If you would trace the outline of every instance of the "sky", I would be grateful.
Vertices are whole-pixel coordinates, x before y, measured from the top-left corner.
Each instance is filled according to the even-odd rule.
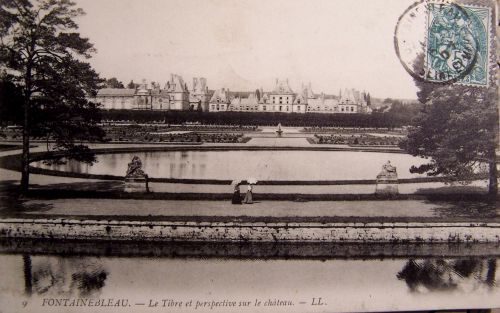
[[[350,88],[365,90],[375,97],[416,98],[416,89],[411,77],[404,69],[396,55],[394,47],[394,30],[399,16],[412,4],[413,0],[366,0],[362,1],[312,0],[77,0],[77,5],[85,10],[86,15],[78,19],[79,31],[95,45],[97,52],[90,61],[96,70],[105,78],[116,77],[125,83],[130,81],[139,82],[145,79],[165,84],[171,73],[180,74],[191,87],[192,77],[206,77],[209,89],[228,88],[236,91],[253,90],[262,87],[266,90],[272,90],[276,78],[288,79],[293,90],[298,91],[302,83],[311,82],[314,93],[338,94],[339,89]]]

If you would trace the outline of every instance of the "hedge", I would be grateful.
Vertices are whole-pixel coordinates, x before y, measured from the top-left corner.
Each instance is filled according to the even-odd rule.
[[[101,110],[102,120],[115,121],[129,121],[141,123],[145,123],[158,122],[168,124],[199,123],[206,125],[229,125],[264,126],[275,126],[280,122],[282,126],[315,127],[353,127],[392,128],[404,126],[409,124],[409,119],[389,113],[353,114],[291,113],[259,112],[208,112],[186,111],[162,111],[140,110]]]

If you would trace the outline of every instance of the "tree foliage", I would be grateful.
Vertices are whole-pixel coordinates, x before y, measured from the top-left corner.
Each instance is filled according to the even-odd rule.
[[[140,86],[132,81],[134,80],[132,80],[127,84],[127,88],[130,89],[136,89]]]
[[[125,87],[122,82],[117,79],[116,77],[112,77],[112,78],[107,79],[105,83],[106,87],[111,88],[113,88],[124,89]]]
[[[102,82],[97,74],[85,60],[91,57],[95,50],[87,38],[83,38],[75,31],[79,28],[74,19],[84,14],[82,10],[75,7],[75,3],[69,0],[0,0],[0,65],[6,74],[2,79],[22,89],[23,151],[23,170],[22,183],[23,189],[27,191],[29,175],[29,136],[47,136],[54,140],[53,150],[69,150],[75,158],[89,162],[94,160],[87,147],[80,142],[86,139],[101,139],[104,135],[98,126],[99,117],[97,104],[87,101],[87,96],[95,95]]]
[[[4,80],[0,79],[0,123],[4,125],[14,124],[17,125],[22,125],[22,104],[23,102],[22,89],[11,82]]]
[[[442,85],[433,85],[429,83],[417,82],[419,100],[426,105],[413,121],[407,140],[402,142],[402,146],[412,155],[429,158],[429,162],[418,167],[412,167],[411,172],[426,173],[431,176],[440,175],[447,175],[464,182],[469,182],[479,171],[490,172],[490,193],[496,193],[496,164],[495,150],[498,140],[498,117],[497,96],[495,87],[485,88],[466,86],[456,84]]]

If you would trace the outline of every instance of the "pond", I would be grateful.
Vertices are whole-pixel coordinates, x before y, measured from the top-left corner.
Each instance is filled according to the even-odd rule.
[[[212,308],[205,306],[197,307],[196,312],[235,312],[243,309],[247,312],[263,312],[358,311],[417,310],[442,308],[498,307],[500,303],[500,290],[498,285],[497,257],[471,257],[445,258],[441,257],[381,259],[328,259],[324,260],[294,259],[241,259],[161,257],[117,257],[94,255],[32,254],[26,253],[0,254],[0,270],[3,274],[0,283],[0,307],[15,309],[27,305],[27,311],[48,312],[88,311],[89,308],[67,307],[76,300],[82,305],[89,299],[110,301],[129,307],[127,312],[182,312],[193,311],[198,302],[219,302],[218,306]],[[174,302],[186,304],[193,300],[192,307],[179,309],[173,306]],[[238,307],[240,302],[251,302],[247,308],[228,306],[233,300]],[[151,301],[158,303],[159,307],[149,308]],[[97,312],[110,311],[102,308],[95,308]],[[112,311],[125,312],[120,306]],[[57,302],[50,299],[69,299]],[[324,306],[313,306],[319,302]]]
[[[142,161],[144,170],[150,177],[161,178],[196,179],[217,179],[222,180],[245,179],[251,177],[260,180],[297,180],[301,181],[324,180],[352,180],[375,179],[383,164],[390,160],[392,165],[397,167],[399,178],[408,178],[421,177],[422,175],[413,174],[408,171],[411,166],[426,163],[427,160],[400,153],[359,152],[355,151],[313,151],[265,150],[253,151],[241,150],[219,151],[174,151],[104,154],[98,155],[98,162],[92,165],[88,165],[73,161],[68,161],[62,165],[46,165],[41,162],[34,162],[33,166],[62,171],[91,174],[103,174],[119,176],[125,176],[127,165],[136,154]]]

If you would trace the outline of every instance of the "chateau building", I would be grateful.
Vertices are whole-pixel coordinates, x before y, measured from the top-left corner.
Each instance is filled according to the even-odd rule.
[[[301,86],[300,92],[294,92],[289,84],[288,79],[284,80],[276,79],[274,89],[266,93],[261,87],[253,92],[231,92],[226,88],[221,88],[211,92],[208,88],[206,78],[200,77],[194,77],[191,91],[181,76],[172,74],[169,80],[162,89],[158,83],[147,84],[145,80],[137,89],[121,89],[105,88],[100,90],[93,101],[102,104],[103,109],[168,110],[187,110],[217,112],[235,111],[240,112],[270,112],[293,113],[339,113],[343,114],[366,113],[371,113],[370,98],[369,94],[352,89],[345,89],[337,95],[315,94],[312,89],[311,83]]]
[[[136,90],[134,89],[103,88],[99,90],[96,97],[90,100],[96,103],[102,104],[102,109],[131,109],[137,106],[135,101]]]
[[[165,84],[163,90],[158,83],[147,84],[145,80],[135,89],[106,88],[99,90],[95,98],[90,100],[102,104],[102,108],[106,110],[113,109],[155,110],[208,110],[208,103],[209,93],[205,78],[193,78],[193,90],[190,92],[182,77],[178,75],[172,74],[169,81]]]
[[[290,113],[294,112],[294,102],[296,95],[289,86],[288,79],[283,81],[283,80],[276,79],[276,82],[274,90],[268,93],[268,102],[266,105],[266,110],[269,108],[269,111]]]
[[[208,111],[208,106],[210,95],[209,97],[209,92],[206,78],[200,77],[202,78],[193,78],[192,90],[189,95],[189,100],[190,110],[204,111]]]
[[[229,89],[221,88],[222,89],[215,90],[209,102],[209,112],[223,112],[228,111],[228,109],[231,103],[231,101],[229,93]]]
[[[256,93],[252,93],[247,97],[235,97],[231,100],[229,108],[230,111],[259,111],[259,101]]]

